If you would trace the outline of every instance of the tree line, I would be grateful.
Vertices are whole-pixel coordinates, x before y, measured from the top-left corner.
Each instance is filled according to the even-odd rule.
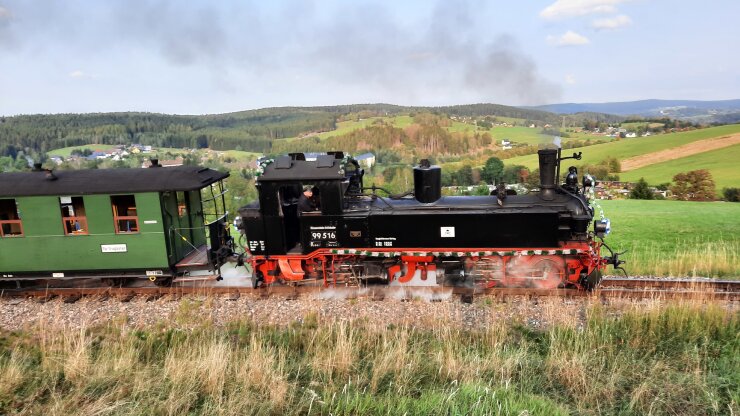
[[[219,150],[241,150],[266,153],[283,151],[284,144],[273,146],[277,139],[303,136],[307,134],[335,130],[337,121],[350,115],[375,116],[391,116],[401,114],[429,114],[442,118],[449,115],[477,117],[487,115],[528,119],[538,123],[558,125],[564,117],[547,112],[492,104],[483,104],[437,107],[409,107],[386,104],[365,104],[318,107],[293,107],[271,108],[213,115],[174,115],[134,112],[81,114],[27,115],[0,118],[0,156],[15,156],[20,149],[31,155],[42,154],[50,150],[64,147],[94,144],[129,144],[138,143],[160,147],[193,148],[209,148]],[[434,138],[445,133],[431,131],[435,126],[425,125],[426,131],[419,133],[420,140],[431,149],[437,149]],[[602,118],[595,115],[573,115],[565,118]],[[307,145],[311,142],[300,142]]]

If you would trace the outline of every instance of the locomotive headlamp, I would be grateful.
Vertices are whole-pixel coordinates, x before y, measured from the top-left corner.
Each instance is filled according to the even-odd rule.
[[[606,237],[611,231],[610,220],[605,218],[594,222],[594,231],[597,237],[602,238]]]

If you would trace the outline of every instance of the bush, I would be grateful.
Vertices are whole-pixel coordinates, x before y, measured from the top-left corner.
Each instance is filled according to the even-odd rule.
[[[725,201],[732,202],[740,202],[740,188],[724,188],[723,191],[723,196]]]

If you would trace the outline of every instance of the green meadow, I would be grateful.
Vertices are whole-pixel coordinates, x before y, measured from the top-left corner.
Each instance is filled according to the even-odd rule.
[[[740,124],[729,125],[696,130],[691,131],[617,140],[607,143],[584,147],[564,150],[565,154],[581,151],[584,158],[578,163],[585,164],[596,164],[609,157],[615,157],[621,160],[631,157],[676,147],[700,140],[723,136],[740,132]],[[518,164],[526,166],[531,169],[538,168],[538,156],[534,154],[506,159],[504,163],[510,165]],[[706,166],[710,171],[712,166]]]
[[[115,145],[95,144],[90,144],[88,145],[74,146],[56,149],[48,152],[49,156],[69,157],[74,150],[79,150],[88,149],[91,151],[106,151],[115,148]]]
[[[634,200],[612,200],[608,201],[597,201],[605,211],[605,216],[611,220],[612,233],[604,240],[616,251],[628,251],[622,258],[627,261],[625,267],[630,275],[727,277],[740,279],[740,203],[716,202],[660,201]]]
[[[620,179],[632,182],[636,182],[643,176],[649,183],[655,185],[670,182],[676,173],[702,169],[710,170],[718,190],[727,187],[740,187],[740,144],[705,152],[673,160],[647,166],[626,172],[620,173]]]

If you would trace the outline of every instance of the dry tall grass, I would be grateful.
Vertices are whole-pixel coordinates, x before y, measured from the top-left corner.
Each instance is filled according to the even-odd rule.
[[[4,333],[0,362],[0,413],[101,415],[106,414],[447,414],[518,414],[525,410],[533,414],[602,413],[647,414],[726,414],[739,411],[740,317],[735,310],[696,301],[670,304],[654,301],[629,307],[620,317],[610,317],[611,312],[597,302],[586,310],[585,327],[581,318],[561,319],[557,302],[541,304],[543,316],[558,324],[546,330],[537,330],[520,323],[493,322],[486,330],[467,330],[442,317],[432,330],[364,322],[313,322],[281,328],[260,326],[250,322],[235,323],[223,329],[207,325],[186,330],[162,327],[131,331],[114,324],[68,332],[55,331],[45,326],[20,334]]]

